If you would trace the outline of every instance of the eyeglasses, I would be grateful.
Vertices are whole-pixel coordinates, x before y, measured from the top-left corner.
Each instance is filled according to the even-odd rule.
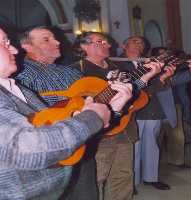
[[[94,43],[100,45],[104,45],[109,44],[107,40],[97,40],[99,41],[95,41]]]
[[[96,44],[96,46],[105,45],[109,45],[108,41],[106,40],[100,40],[94,41],[90,40],[86,42],[89,44]]]
[[[10,40],[8,38],[4,38],[0,41],[0,45],[1,45],[6,48],[9,48],[10,44]]]

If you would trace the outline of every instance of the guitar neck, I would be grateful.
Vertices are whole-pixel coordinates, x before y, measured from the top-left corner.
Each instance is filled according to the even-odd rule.
[[[150,71],[150,69],[145,67],[144,66],[143,64],[139,63],[138,62],[138,67],[132,71],[131,71],[126,74],[128,81],[129,79],[129,82],[133,83],[137,80],[139,80],[142,76]]]
[[[137,80],[139,80],[142,76],[150,71],[150,69],[144,66],[144,58],[138,61],[138,66],[132,71],[124,72],[126,71],[120,72],[117,75],[118,80],[124,82],[128,82],[133,83]],[[109,104],[109,103],[112,98],[117,92],[113,90],[112,89],[109,84],[105,89],[94,97],[94,101],[100,103]],[[166,55],[161,55],[157,57],[152,57],[151,56],[150,61],[161,61],[165,59],[166,57]],[[126,81],[123,80],[127,79],[126,80]]]
[[[117,91],[113,90],[110,86],[109,84],[108,86],[94,97],[94,101],[98,103],[102,103],[108,105],[110,101],[112,98],[113,97],[114,97],[116,93],[117,95]]]
[[[145,67],[145,64],[148,64],[150,62],[164,62],[168,57],[169,59],[169,55],[167,54],[162,54],[164,55],[160,55],[155,57],[154,56],[149,58],[138,58],[137,60],[133,60],[137,62],[137,66],[134,70],[126,72],[128,71],[125,70],[124,72],[126,76],[126,77],[129,81],[129,82],[133,83],[137,80],[138,80],[144,75],[150,71],[151,70],[147,67]]]

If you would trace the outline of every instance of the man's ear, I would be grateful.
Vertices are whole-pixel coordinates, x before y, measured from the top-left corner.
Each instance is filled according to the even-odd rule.
[[[124,50],[126,49],[126,45],[122,44],[120,46],[118,46]]]
[[[27,52],[31,52],[33,49],[32,45],[28,43],[25,43],[21,44],[21,47]]]
[[[87,50],[87,45],[85,44],[80,44],[81,49],[85,51]]]

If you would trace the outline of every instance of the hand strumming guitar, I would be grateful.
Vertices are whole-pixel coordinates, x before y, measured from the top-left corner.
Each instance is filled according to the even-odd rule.
[[[104,127],[105,128],[107,128],[109,126],[110,116],[111,118],[111,113],[108,107],[104,104],[99,103],[95,103],[94,104],[93,99],[92,97],[88,97],[85,99],[85,103],[83,109],[80,111],[82,112],[86,110],[91,110],[97,113],[103,121]]]
[[[121,112],[122,109],[128,101],[132,96],[132,84],[129,83],[115,82],[111,84],[111,88],[116,91],[118,92],[111,100],[109,103],[113,110],[113,111],[120,112]]]
[[[191,59],[188,59],[187,62],[190,73],[191,71]]]
[[[111,99],[109,103],[113,111],[120,112],[125,105],[132,96],[132,84],[128,83],[122,83],[117,81],[113,83],[112,82],[110,86],[113,90],[117,91],[117,94]],[[104,128],[108,127],[109,125],[110,117],[111,114],[106,105],[98,103],[93,103],[93,99],[90,97],[89,97],[85,100],[85,104],[83,109],[82,110],[82,111],[87,110],[92,110],[96,112],[103,120],[104,124]]]
[[[164,73],[161,75],[160,76],[160,80],[164,85],[165,81],[166,80],[174,75],[176,68],[176,66],[175,66],[171,64],[171,65],[165,67],[164,69]]]
[[[147,72],[149,73],[144,74],[141,78],[142,81],[146,83],[152,78],[156,75],[161,72],[161,69],[164,65],[165,64],[160,62],[156,61],[158,62],[151,62],[144,64],[145,67],[151,70]]]

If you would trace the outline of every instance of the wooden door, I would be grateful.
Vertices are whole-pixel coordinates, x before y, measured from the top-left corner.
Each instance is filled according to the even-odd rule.
[[[168,35],[167,43],[168,47],[179,49],[182,49],[182,35],[181,24],[180,9],[180,5],[179,0],[165,0],[166,6],[167,25]]]

